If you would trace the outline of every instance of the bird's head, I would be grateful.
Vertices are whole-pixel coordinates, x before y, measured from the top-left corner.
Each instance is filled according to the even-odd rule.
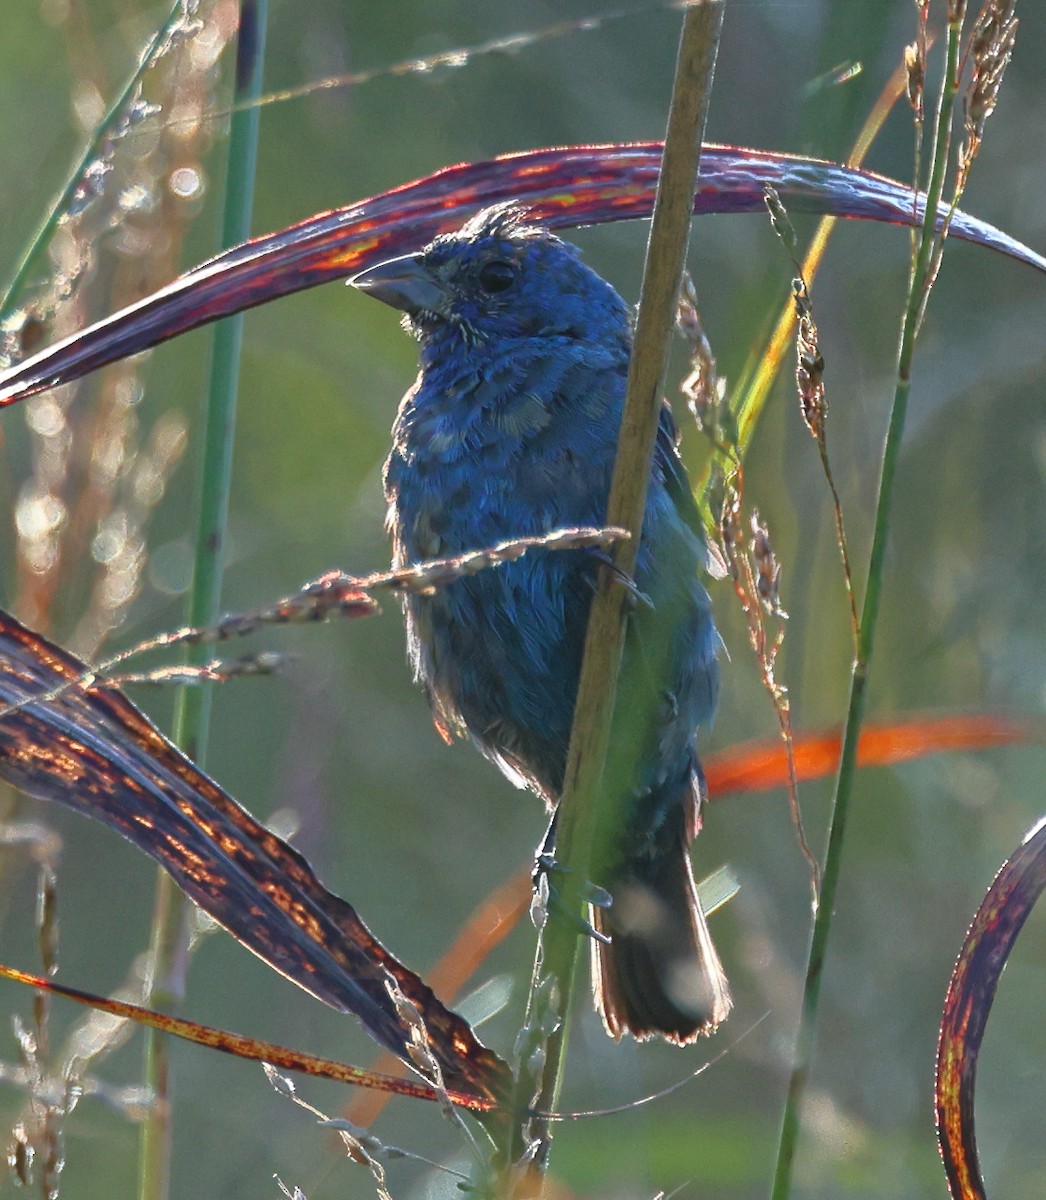
[[[450,336],[473,346],[494,340],[559,337],[605,342],[616,335],[626,343],[630,335],[630,315],[627,305],[610,285],[582,262],[578,251],[542,227],[526,224],[519,209],[502,206],[481,211],[458,231],[438,237],[420,252],[386,261],[359,274],[350,284],[405,313],[404,323],[424,344]]]

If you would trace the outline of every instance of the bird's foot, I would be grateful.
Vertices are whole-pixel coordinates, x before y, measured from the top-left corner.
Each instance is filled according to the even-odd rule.
[[[650,597],[639,588],[634,578],[617,566],[605,551],[598,547],[590,547],[585,551],[598,562],[609,570],[614,578],[626,591],[634,604],[641,604],[653,610],[654,605]]]
[[[578,914],[564,899],[562,893],[553,881],[555,877],[571,874],[570,870],[559,863],[551,853],[541,852],[536,857],[532,877],[534,889],[531,905],[531,918],[537,928],[542,930],[550,914],[565,921],[580,933],[604,944],[610,944],[611,939]],[[608,890],[585,880],[579,891],[579,898],[593,907],[605,909],[612,905],[612,897]]]

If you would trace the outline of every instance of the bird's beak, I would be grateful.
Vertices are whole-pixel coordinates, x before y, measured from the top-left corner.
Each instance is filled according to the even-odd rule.
[[[407,255],[386,261],[364,271],[348,281],[352,286],[393,307],[413,316],[422,311],[439,312],[445,304],[446,294],[440,283],[426,266],[421,255]]]

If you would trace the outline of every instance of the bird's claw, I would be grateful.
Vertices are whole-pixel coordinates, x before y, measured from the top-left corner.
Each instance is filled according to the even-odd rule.
[[[599,547],[589,547],[586,551],[611,573],[614,578],[628,593],[633,603],[642,604],[653,611],[655,605],[649,596],[639,588],[634,578],[615,564],[609,554]]]
[[[560,863],[553,854],[543,851],[536,856],[532,879],[536,889],[542,877],[547,878],[556,875],[567,875],[572,873],[571,869]],[[606,889],[589,881],[585,881],[582,891],[581,898],[587,903],[595,907],[605,909],[611,907],[613,900],[611,893]]]
[[[531,908],[531,917],[537,927],[542,929],[550,913],[565,921],[583,935],[606,945],[611,943],[610,937],[600,931],[565,903],[559,890],[552,882],[553,876],[568,874],[569,869],[561,865],[552,854],[542,852],[537,855],[532,876],[534,883],[534,892]],[[607,890],[586,880],[580,890],[581,898],[586,903],[597,908],[606,909],[612,905],[612,896]]]

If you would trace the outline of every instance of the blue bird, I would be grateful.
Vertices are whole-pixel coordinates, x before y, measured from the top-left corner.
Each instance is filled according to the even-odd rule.
[[[384,477],[395,563],[403,566],[561,527],[604,524],[632,341],[631,312],[614,289],[581,261],[578,251],[542,228],[525,224],[519,211],[502,206],[479,213],[458,232],[438,237],[421,252],[379,264],[351,280],[356,287],[405,313],[404,324],[420,343],[420,374],[400,405]],[[695,888],[688,848],[699,827],[704,782],[695,746],[696,730],[713,718],[718,691],[717,638],[708,596],[697,578],[706,558],[702,526],[676,445],[675,423],[664,405],[634,581],[645,600],[630,614],[622,679],[639,680],[638,691],[618,697],[607,778],[630,761],[634,773],[625,783],[624,815],[597,883],[608,888],[614,903],[594,913],[593,955],[595,1001],[610,1035],[662,1036],[681,1044],[716,1029],[732,1002]],[[540,551],[404,603],[409,655],[441,734],[466,736],[514,782],[538,792],[553,814],[562,788],[584,639],[598,563],[591,553]]]

